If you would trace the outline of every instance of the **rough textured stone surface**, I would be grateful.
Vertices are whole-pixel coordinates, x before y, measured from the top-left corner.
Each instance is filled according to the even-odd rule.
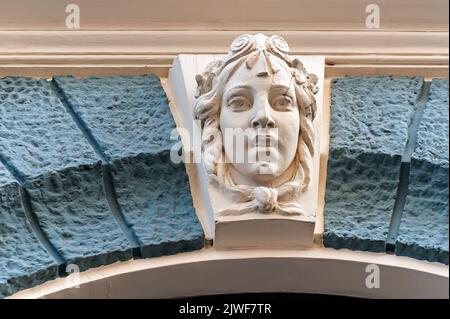
[[[173,165],[167,153],[175,142],[170,140],[170,133],[176,127],[169,109],[167,98],[158,78],[153,76],[141,76],[139,77],[110,77],[75,79],[71,77],[57,78],[56,81],[72,107],[85,124],[97,141],[102,151],[111,162],[117,198],[126,220],[141,242],[144,257],[154,256],[202,248],[203,232],[193,207],[187,176],[184,165]]]
[[[396,245],[396,254],[432,261],[436,261],[448,264],[448,199],[449,189],[448,184],[449,170],[449,115],[448,92],[448,80],[433,80],[430,90],[429,99],[424,111],[417,134],[416,146],[411,159],[410,180],[406,201]]]
[[[80,267],[81,271],[90,268],[132,258],[132,248],[111,214],[103,190],[100,162],[75,169],[69,168],[52,173],[30,181],[27,188],[32,198],[32,208],[38,217],[41,225],[54,245],[67,261]]]
[[[413,153],[413,158],[423,160],[445,168],[449,166],[449,123],[448,119],[449,115],[449,107],[448,90],[449,88],[448,79],[434,79],[431,85],[427,104],[424,110],[417,134],[416,146]]]
[[[185,251],[200,249],[203,245],[203,231],[198,221],[193,207],[188,178],[183,164],[171,164],[168,152],[157,155],[142,154],[137,157],[125,158],[115,163],[113,172],[116,180],[116,191],[120,204],[125,208],[127,220],[143,244],[143,257],[165,255]]]
[[[65,112],[62,104],[52,91],[48,81],[25,78],[9,78],[0,79],[0,148],[5,158],[15,166],[26,178],[45,174],[68,167],[74,167],[98,161],[93,150],[88,144],[73,122],[69,114]]]
[[[29,193],[31,207],[45,235],[67,263],[76,263],[81,270],[131,258],[133,249],[115,220],[106,199],[116,195],[127,222],[138,236],[145,257],[157,256],[198,249],[203,246],[203,232],[193,208],[187,175],[183,164],[175,165],[170,161],[168,151],[171,147],[170,134],[175,125],[169,110],[167,100],[158,78],[151,76],[138,77],[92,78],[85,79],[61,78],[52,83],[44,80],[8,77],[0,80],[0,155]],[[35,236],[21,206],[19,187],[8,172],[0,166],[0,295],[4,296],[53,278],[57,275],[57,266]],[[95,152],[101,153],[110,164],[115,190],[105,195],[102,159]],[[60,101],[60,93],[65,100]],[[72,118],[72,111],[77,119]]]
[[[46,235],[68,263],[78,263],[81,270],[114,261],[132,258],[130,244],[117,225],[111,212],[103,192],[100,161],[56,95],[47,81],[23,78],[6,78],[0,80],[0,148],[3,155],[20,173],[30,194],[32,206]]]
[[[125,156],[135,156],[142,153],[148,153],[155,154],[165,149],[170,142],[170,134],[175,125],[168,107],[167,98],[158,78],[154,76],[140,76],[136,77],[95,77],[80,79],[69,77],[62,77],[56,78],[56,82],[63,91],[73,109],[85,123],[87,128],[97,140],[101,149],[109,160],[121,159]]]
[[[13,177],[2,163],[0,163],[0,186],[8,184],[14,181],[15,181]]]
[[[362,77],[335,79],[332,84],[332,100],[330,136],[330,146],[326,195],[324,245],[329,247],[380,252],[385,251],[385,243],[396,194],[402,155],[408,138],[408,127],[414,115],[416,102],[422,86],[422,78]]]
[[[11,294],[19,290],[40,284],[48,280],[56,278],[57,274],[57,266],[55,262],[40,244],[27,221],[22,207],[19,192],[19,185],[0,162],[0,298]]]

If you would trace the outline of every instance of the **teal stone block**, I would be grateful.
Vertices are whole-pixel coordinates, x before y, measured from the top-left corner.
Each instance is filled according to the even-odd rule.
[[[45,282],[56,278],[58,274],[58,266],[54,259],[49,255],[34,234],[22,208],[19,190],[19,185],[0,162],[0,298],[10,295],[20,290],[38,285]]]
[[[417,134],[416,145],[411,159],[410,178],[406,200],[396,244],[395,253],[399,255],[448,264],[448,232],[449,188],[448,184],[449,172],[449,120],[448,79],[433,79],[431,86],[428,101],[424,110]]]
[[[125,77],[93,77],[79,79],[71,77],[56,77],[56,82],[68,103],[94,138],[100,149],[110,163],[117,200],[120,205],[126,221],[140,241],[143,257],[157,256],[198,249],[203,246],[203,232],[193,206],[187,174],[183,163],[176,165],[172,163],[168,154],[175,141],[170,139],[171,132],[175,129],[175,124],[169,109],[167,98],[158,78],[154,76],[139,76]]]
[[[101,160],[96,154],[54,91],[49,81],[36,79],[8,77],[0,80],[0,152],[7,162],[17,171],[17,175],[29,194],[32,209],[38,220],[41,228],[49,240],[67,262],[77,264],[81,270],[113,262],[132,258],[132,247],[114,219],[104,193],[101,166]]]
[[[386,239],[395,201],[402,157],[408,138],[408,130],[416,110],[416,102],[420,93],[423,80],[417,77],[351,77],[332,80],[331,120],[330,127],[330,144],[324,216],[324,245],[328,247],[379,252],[385,252]]]
[[[119,160],[125,157],[134,156],[141,154],[156,154],[167,149],[175,142],[170,140],[170,133],[176,127],[169,109],[166,95],[157,76],[124,76],[122,77],[92,77],[88,78],[58,77],[54,79],[68,103],[84,124],[86,130],[93,135],[101,150],[109,161]]]
[[[157,155],[142,154],[136,157],[125,158],[115,163],[113,171],[116,182],[116,195],[125,211],[127,220],[143,244],[143,257],[152,257],[171,254],[203,248],[203,230],[197,218],[192,202],[188,178],[183,164],[173,164],[170,160],[168,152]]]

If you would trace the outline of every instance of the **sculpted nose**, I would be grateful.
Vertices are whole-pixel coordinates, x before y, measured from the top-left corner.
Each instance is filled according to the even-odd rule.
[[[275,121],[272,116],[271,113],[271,108],[269,104],[267,103],[261,103],[259,106],[258,104],[255,114],[254,118],[251,120],[251,124],[252,128],[274,128],[275,126]]]

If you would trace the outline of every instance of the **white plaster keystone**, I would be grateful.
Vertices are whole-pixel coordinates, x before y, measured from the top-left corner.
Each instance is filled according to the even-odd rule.
[[[186,151],[192,152],[201,199],[208,208],[200,217],[211,231],[215,247],[220,249],[241,248],[299,248],[312,246],[318,205],[320,150],[320,129],[322,114],[324,79],[324,58],[320,56],[289,56],[289,48],[284,39],[278,36],[252,35],[244,34],[233,41],[227,55],[180,55],[175,60],[169,76],[169,83],[175,104],[175,112],[181,124],[189,134],[190,141],[182,140]],[[195,137],[202,147],[193,148]]]

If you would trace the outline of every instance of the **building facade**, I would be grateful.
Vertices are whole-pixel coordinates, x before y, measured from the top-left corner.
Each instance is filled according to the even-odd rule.
[[[379,1],[375,3],[356,1],[237,1],[224,2],[171,0],[157,3],[135,0],[61,2],[46,0],[36,5],[27,1],[3,2],[0,20],[0,296],[8,298],[165,298],[248,293],[303,293],[378,298],[448,298],[448,1]],[[279,129],[280,159],[292,157],[276,177],[280,177],[298,160],[299,168],[289,181],[260,180],[250,166],[238,166],[231,180],[210,165],[210,153],[205,151],[210,140],[203,134],[196,145],[196,132],[215,122],[224,135],[219,154],[228,156],[224,124]],[[277,101],[274,85],[283,86],[283,71],[292,96]],[[299,107],[291,110],[298,119],[276,112],[288,102]],[[219,99],[217,113],[211,114],[209,96]],[[248,93],[233,94],[232,82],[248,89]],[[240,191],[241,200],[224,199],[234,191]],[[256,102],[263,94],[268,108]],[[224,115],[225,105],[238,109]]]

